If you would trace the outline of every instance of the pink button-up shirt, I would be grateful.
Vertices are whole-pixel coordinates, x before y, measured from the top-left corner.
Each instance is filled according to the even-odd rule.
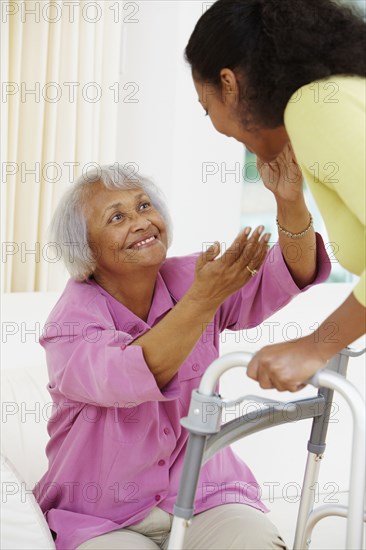
[[[146,322],[140,319],[93,281],[81,282],[70,280],[47,321],[41,342],[46,351],[49,374],[48,388],[54,403],[54,410],[48,426],[50,439],[46,450],[50,467],[35,488],[35,493],[51,529],[57,534],[56,545],[59,549],[73,549],[90,538],[137,523],[147,516],[155,505],[172,514],[180,480],[188,433],[180,424],[180,418],[187,415],[192,389],[197,388],[205,370],[219,354],[219,334],[226,329],[237,330],[258,324],[301,292],[294,282],[284,262],[280,249],[276,244],[255,277],[239,291],[224,302],[191,353],[168,384],[160,390],[146,362],[140,345],[128,345],[159,322],[184,295],[193,282],[197,255],[167,259],[161,268],[157,278],[152,305]],[[267,512],[259,497],[259,487],[251,471],[229,448],[225,448],[208,461],[201,469],[195,501],[195,514],[224,503],[240,502]],[[318,275],[314,284],[324,281],[329,274],[330,264],[321,238],[317,236]]]

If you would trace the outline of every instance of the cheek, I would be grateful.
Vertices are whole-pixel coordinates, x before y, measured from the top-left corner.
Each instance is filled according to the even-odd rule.
[[[167,227],[164,221],[161,218],[160,223],[156,223],[156,227],[158,227],[160,233],[160,237],[161,241],[165,246],[167,249],[168,245],[168,232]]]
[[[244,134],[245,137],[246,131],[243,132],[241,128],[236,120],[232,118],[234,116],[220,110],[213,109],[209,114],[212,124],[217,131],[222,134],[228,137],[237,139],[239,138],[239,134]],[[239,139],[243,144],[245,139]]]
[[[153,216],[150,217],[150,220],[153,225],[158,228],[158,229],[161,234],[166,233],[167,230],[165,221],[160,213],[156,211]]]
[[[98,241],[99,248],[103,251],[103,256],[106,257],[110,254],[113,254],[113,250],[120,249],[125,244],[128,234],[128,233],[124,227],[117,225],[112,225],[107,228],[99,238]]]
[[[224,135],[229,136],[230,134],[230,126],[225,118],[221,117],[214,112],[209,114],[209,117],[213,126],[215,130]]]

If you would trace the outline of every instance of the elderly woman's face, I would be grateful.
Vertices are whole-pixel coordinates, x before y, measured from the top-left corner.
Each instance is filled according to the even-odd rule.
[[[91,186],[89,195],[84,206],[87,224],[89,245],[95,256],[97,264],[95,272],[107,276],[131,273],[141,268],[158,267],[165,260],[167,249],[167,233],[165,223],[160,213],[153,207],[149,197],[141,188],[128,190],[108,189],[98,182]]]
[[[228,69],[223,69],[222,74],[222,89],[202,82],[194,79],[194,83],[198,96],[199,101],[209,117],[213,125],[217,131],[229,137],[232,137],[242,143],[252,152],[265,162],[271,162],[280,154],[289,140],[287,133],[284,127],[272,129],[260,129],[253,131],[246,130],[240,122],[239,109],[236,96],[237,82],[234,73]]]

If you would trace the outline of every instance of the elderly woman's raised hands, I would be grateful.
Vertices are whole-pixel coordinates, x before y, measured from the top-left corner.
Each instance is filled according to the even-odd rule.
[[[230,296],[246,284],[256,273],[264,261],[268,251],[269,232],[262,235],[264,227],[259,225],[250,236],[250,228],[245,228],[238,236],[227,250],[219,257],[221,245],[217,242],[201,255],[197,261],[194,283],[191,288],[191,294],[194,293],[198,301],[208,301],[218,307]]]

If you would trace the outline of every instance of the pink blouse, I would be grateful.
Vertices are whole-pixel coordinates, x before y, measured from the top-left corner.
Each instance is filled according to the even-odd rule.
[[[239,330],[257,325],[301,292],[294,282],[283,259],[279,246],[275,245],[256,276],[239,291],[224,302],[191,353],[168,384],[160,390],[145,360],[141,346],[129,344],[152,328],[171,310],[192,285],[197,255],[166,259],[157,277],[152,305],[146,322],[140,319],[110,295],[92,279],[86,282],[69,281],[62,295],[48,318],[40,343],[46,350],[49,375],[48,389],[53,399],[54,409],[48,427],[50,438],[46,451],[50,466],[34,490],[50,527],[57,535],[55,543],[58,549],[73,549],[90,538],[140,522],[155,505],[172,514],[179,485],[188,433],[180,424],[180,418],[187,415],[192,390],[198,387],[203,373],[219,354],[219,333],[226,329]],[[225,503],[239,502],[267,511],[260,499],[260,489],[250,469],[229,448],[225,448],[208,461],[201,469],[195,501],[195,514]],[[317,258],[318,272],[314,284],[324,281],[330,273],[330,264],[321,237],[317,234]]]

